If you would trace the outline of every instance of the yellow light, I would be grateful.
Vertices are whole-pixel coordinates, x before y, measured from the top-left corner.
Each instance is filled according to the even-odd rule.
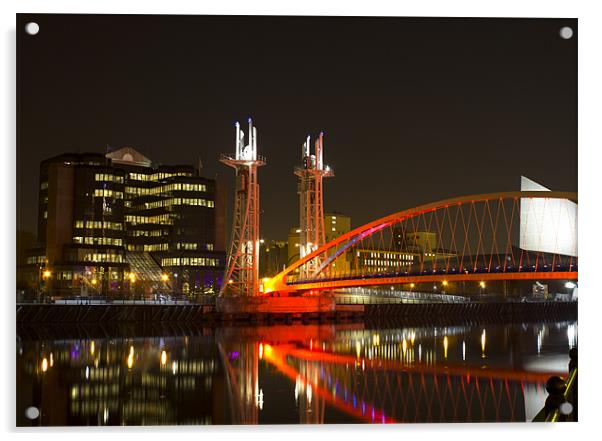
[[[380,342],[380,338],[379,334],[374,334],[373,337],[373,343],[372,341],[373,346],[378,346]]]
[[[54,354],[50,353],[50,367],[52,367],[54,363],[53,359],[53,355]]]
[[[361,353],[361,345],[359,341],[360,340],[356,340],[356,355],[359,360]]]
[[[167,356],[166,351],[162,351],[161,356],[161,360],[160,358],[161,364],[162,365],[166,365],[167,361]]]
[[[43,372],[46,372],[48,368],[48,361],[46,357],[44,357],[42,361],[41,368]]]
[[[264,355],[269,358],[272,352],[272,348],[269,344],[265,344],[267,345],[264,345]]]
[[[264,351],[263,345],[261,342],[259,345],[259,358],[260,360],[263,359],[263,349]]]
[[[448,283],[445,279],[442,283],[443,286],[447,286],[448,284]]]
[[[91,283],[93,284],[91,285],[96,285],[97,284],[97,280],[96,279],[92,279]]]
[[[444,358],[447,358],[448,348],[448,337],[446,336],[445,335],[443,340],[444,352]]]
[[[232,284],[233,282],[233,281],[231,278],[228,282],[228,284]]]
[[[43,273],[43,278],[50,278],[52,274],[50,270],[45,270]]]
[[[94,355],[95,349],[95,343],[93,340],[90,345],[90,354],[93,355]]]
[[[163,282],[167,282],[169,280],[169,276],[166,274],[162,274],[161,278]]]
[[[482,332],[481,339],[481,348],[483,356],[484,356],[486,344],[486,333],[485,328]]]
[[[414,282],[413,284],[412,282],[410,285],[411,288],[414,288],[415,286]]]
[[[480,281],[479,284],[479,285],[481,288],[485,288],[485,283],[484,281]]]
[[[127,363],[128,369],[131,369],[133,366],[134,361],[133,356],[134,355],[130,354],[127,359]]]
[[[136,275],[133,273],[129,273],[129,276],[130,282],[134,283],[136,279]]]
[[[407,342],[404,336],[402,343],[402,348],[403,356],[405,357],[406,352],[407,348]]]

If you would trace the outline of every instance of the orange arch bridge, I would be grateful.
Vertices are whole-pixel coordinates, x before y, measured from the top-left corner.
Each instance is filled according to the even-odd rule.
[[[542,191],[522,192],[518,191],[475,195],[448,199],[404,210],[376,220],[355,229],[323,245],[270,279],[264,279],[260,291],[264,294],[277,293],[281,295],[308,293],[341,288],[386,285],[400,285],[409,290],[419,283],[439,283],[443,287],[456,282],[472,282],[483,287],[490,281],[535,280],[576,280],[578,276],[576,208],[577,193]],[[313,271],[303,271],[305,265]]]

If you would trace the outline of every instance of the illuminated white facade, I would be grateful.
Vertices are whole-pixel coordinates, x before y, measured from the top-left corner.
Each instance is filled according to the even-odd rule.
[[[533,199],[521,198],[520,225],[520,248],[525,250],[560,254],[570,256],[578,257],[577,236],[577,224],[578,216],[576,203],[566,199]],[[549,189],[521,175],[521,191],[550,191]]]

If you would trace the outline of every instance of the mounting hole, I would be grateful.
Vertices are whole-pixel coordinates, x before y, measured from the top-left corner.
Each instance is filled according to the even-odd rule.
[[[39,30],[40,29],[38,24],[35,22],[30,22],[25,25],[25,29],[26,33],[30,35],[34,35],[38,34]]]
[[[38,418],[40,414],[39,410],[37,407],[31,406],[32,407],[28,407],[25,411],[25,415],[28,419],[33,420]]]
[[[565,402],[561,404],[560,403],[559,410],[562,415],[569,415],[572,413],[573,409],[573,408],[572,404],[568,402]]]
[[[573,35],[573,31],[571,27],[562,27],[559,32],[561,38],[569,40]]]

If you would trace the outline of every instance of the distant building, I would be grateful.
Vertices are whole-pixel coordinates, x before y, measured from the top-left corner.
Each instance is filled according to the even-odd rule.
[[[289,266],[300,258],[300,227],[294,227],[289,229],[288,240],[287,255],[288,257],[287,262],[287,266]]]
[[[565,199],[550,199],[520,198],[520,248],[524,250],[578,257],[578,207],[575,202]],[[551,190],[526,177],[521,175],[521,191],[549,191]]]
[[[324,218],[325,228],[325,237],[327,243],[351,231],[351,217],[340,213],[327,213]],[[332,270],[338,273],[347,273],[350,271],[353,257],[351,252],[346,252],[335,260],[332,265]]]
[[[272,277],[287,267],[288,259],[288,242],[284,241],[277,241],[273,240],[267,241],[262,240],[260,243],[259,258],[259,278]]]
[[[341,213],[333,212],[324,214],[325,241],[327,243],[351,231],[351,217]],[[294,227],[289,230],[288,243],[288,266],[300,259],[299,249],[300,237],[300,227]],[[352,260],[351,254],[347,253],[340,257],[333,263],[335,268],[339,271],[349,271]]]
[[[351,217],[340,213],[328,213],[324,215],[325,231],[325,236],[326,242],[329,242],[351,231]]]
[[[353,268],[364,269],[369,272],[380,273],[385,273],[409,271],[413,265],[419,262],[421,257],[420,254],[407,251],[400,251],[372,249],[356,249],[353,258]]]
[[[159,292],[181,292],[191,296],[203,292],[217,292],[225,265],[225,234],[223,222],[225,209],[225,192],[214,180],[202,177],[197,169],[188,165],[156,165],[134,148],[126,147],[104,155],[96,153],[65,154],[42,161],[40,168],[40,180],[37,248],[30,251],[27,262],[31,274],[45,291],[54,295],[78,294],[115,296],[124,295],[149,295]]]
[[[395,240],[396,249],[421,254],[431,254],[437,249],[438,243],[438,235],[434,232],[422,231],[410,232],[404,231],[400,228],[394,228],[393,232]]]

